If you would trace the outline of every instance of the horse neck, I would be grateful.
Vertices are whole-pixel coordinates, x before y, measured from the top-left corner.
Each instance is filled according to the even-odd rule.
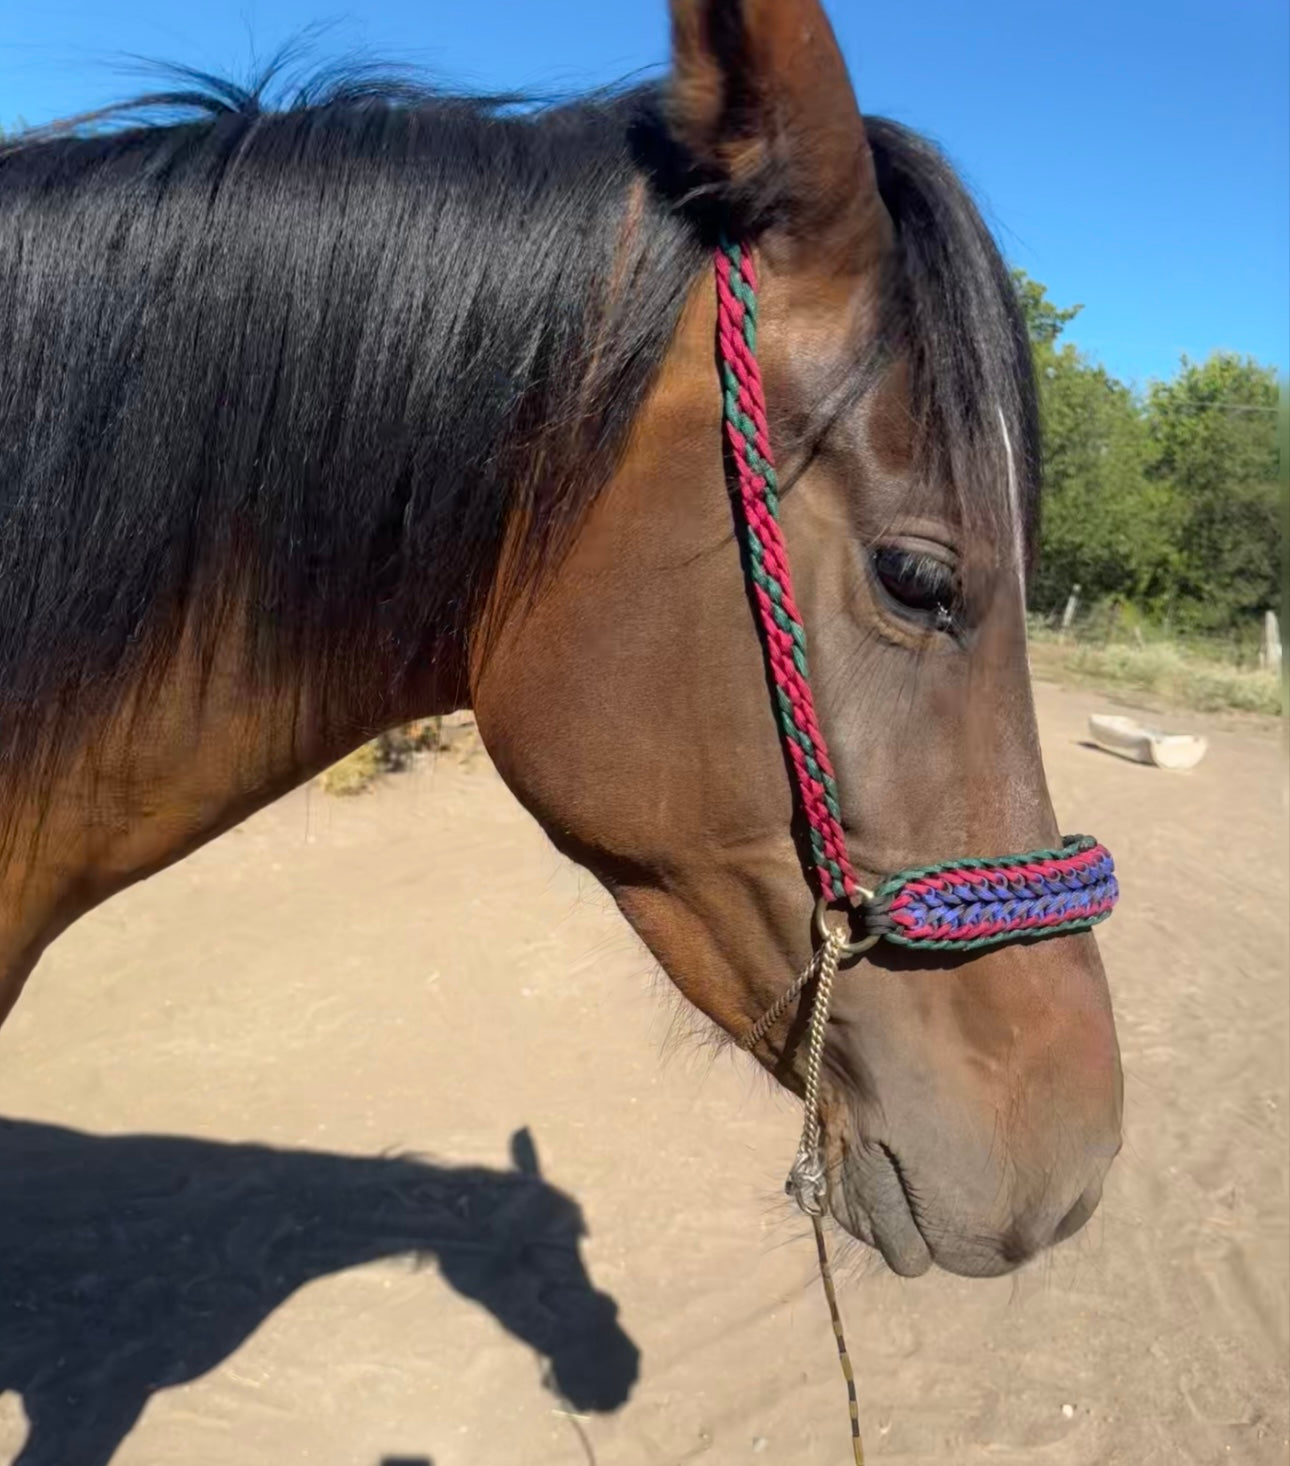
[[[638,188],[623,149],[624,115],[591,109],[546,133],[472,122],[502,160],[479,182],[430,124],[390,112],[379,149],[351,129],[319,142],[325,119],[262,118],[231,151],[227,137],[175,151],[164,133],[10,156],[0,183],[0,288],[28,300],[42,343],[12,343],[0,427],[6,493],[43,511],[14,517],[0,546],[0,704],[28,710],[2,729],[0,863],[0,1010],[49,936],[111,893],[181,857],[387,727],[463,705],[480,608],[499,606],[499,567],[516,587],[547,571],[606,477],[668,346],[703,253],[682,224]],[[24,230],[22,251],[3,248],[12,219]],[[141,188],[151,201],[148,228],[138,226]]]

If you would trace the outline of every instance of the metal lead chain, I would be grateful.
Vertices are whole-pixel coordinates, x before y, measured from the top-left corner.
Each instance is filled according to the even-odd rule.
[[[847,941],[845,932],[831,926],[811,962],[817,978],[811,1013],[807,1045],[803,1128],[797,1154],[787,1179],[786,1189],[804,1213],[817,1218],[823,1215],[826,1189],[824,1156],[820,1140],[819,1084],[823,1052],[834,984],[840,960]]]
[[[849,948],[845,930],[822,923],[822,941],[803,971],[739,1041],[739,1048],[752,1051],[812,981],[817,980],[813,998],[807,1044],[803,1128],[797,1153],[786,1183],[786,1190],[808,1216],[823,1215],[825,1188],[825,1167],[820,1141],[819,1090],[821,1066],[833,988],[841,958]]]

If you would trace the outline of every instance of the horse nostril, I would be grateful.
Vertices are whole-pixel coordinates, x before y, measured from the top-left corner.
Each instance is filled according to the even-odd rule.
[[[1046,1248],[1061,1243],[1075,1234],[1086,1224],[1100,1203],[1102,1189],[1100,1181],[1089,1186],[1050,1232],[1037,1223],[1015,1226],[1000,1242],[1000,1255],[1011,1268],[1022,1265]]]
[[[1054,1243],[1062,1242],[1078,1232],[1092,1216],[1100,1202],[1103,1189],[1100,1181],[1088,1187],[1057,1226],[1053,1238]]]

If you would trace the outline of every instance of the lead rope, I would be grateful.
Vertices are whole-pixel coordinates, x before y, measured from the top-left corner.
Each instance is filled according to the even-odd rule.
[[[822,943],[798,977],[738,1042],[741,1049],[752,1050],[814,978],[816,983],[808,1031],[803,1127],[795,1160],[786,1181],[786,1192],[792,1196],[801,1210],[811,1218],[820,1274],[847,1392],[854,1466],[864,1466],[864,1449],[860,1430],[856,1381],[849,1356],[822,1223],[826,1190],[825,1165],[820,1135],[819,1080],[834,983],[847,938],[841,928],[829,927]]]
[[[776,711],[806,821],[814,871],[823,902],[858,896],[860,888],[849,862],[833,770],[815,712],[806,657],[805,629],[794,599],[785,543],[778,521],[778,488],[756,347],[757,310],[755,265],[748,247],[722,242],[715,255],[719,343],[726,433],[736,471],[749,577],[775,689]],[[828,925],[808,966],[740,1041],[740,1047],[751,1050],[816,978],[808,1035],[802,1135],[785,1188],[812,1222],[821,1276],[847,1390],[855,1466],[865,1466],[856,1389],[823,1231],[826,1185],[819,1106],[819,1080],[834,980],[848,940],[843,930]]]
[[[857,1391],[854,1373],[849,1357],[821,1220],[818,1216],[811,1216],[817,1251],[820,1275],[829,1308],[841,1369],[846,1382],[854,1466],[865,1466],[865,1457],[859,1422]]]
[[[786,1184],[802,1210],[811,1217],[821,1280],[829,1309],[839,1360],[847,1391],[854,1466],[864,1466],[864,1449],[860,1430],[856,1382],[849,1356],[822,1223],[825,1195],[825,1165],[820,1136],[819,1077],[833,987],[846,938],[840,929],[832,927],[807,968],[818,972],[808,1037],[803,1129],[799,1149]]]

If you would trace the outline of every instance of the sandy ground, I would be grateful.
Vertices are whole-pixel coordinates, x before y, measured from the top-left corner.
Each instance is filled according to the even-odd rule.
[[[556,856],[481,758],[470,768],[445,758],[348,802],[301,790],[190,860],[94,913],[48,953],[0,1041],[0,1461],[32,1466],[481,1466],[849,1461],[844,1398],[806,1232],[778,1196],[799,1117],[738,1055],[667,1042],[677,1014],[650,961],[595,885]],[[1067,824],[1096,831],[1118,852],[1127,899],[1103,935],[1127,1069],[1127,1143],[1098,1216],[1079,1238],[1016,1278],[972,1283],[936,1274],[907,1283],[853,1260],[844,1291],[872,1463],[1270,1463],[1287,1461],[1287,1035],[1285,750],[1274,734],[1185,719],[1212,732],[1211,754],[1193,774],[1165,776],[1080,746],[1095,695],[1039,688],[1040,714],[1055,801]]]

